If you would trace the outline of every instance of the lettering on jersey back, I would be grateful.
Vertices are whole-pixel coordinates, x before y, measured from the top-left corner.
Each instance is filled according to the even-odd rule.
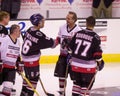
[[[32,36],[31,34],[27,33],[26,37],[30,40],[36,43],[38,43],[38,41],[39,39]]]
[[[77,38],[81,38],[89,41],[92,41],[93,37],[89,35],[81,33],[77,33],[76,36]]]

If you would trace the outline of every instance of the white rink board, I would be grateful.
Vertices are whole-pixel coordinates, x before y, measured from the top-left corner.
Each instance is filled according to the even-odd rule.
[[[90,15],[92,15],[92,4],[93,0],[21,0],[21,7],[20,11],[18,15],[18,19],[28,19],[30,15],[31,16],[34,13],[41,13],[44,17],[49,18],[65,18],[65,17],[68,12],[69,11],[73,11],[77,13],[79,19],[80,18],[85,18]],[[113,2],[112,11],[112,17],[120,17],[120,0],[116,0]]]

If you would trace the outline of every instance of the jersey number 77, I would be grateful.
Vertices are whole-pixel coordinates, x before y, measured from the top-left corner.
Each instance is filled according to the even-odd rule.
[[[78,54],[79,49],[83,46],[85,46],[83,51],[82,51],[80,55],[85,57],[86,56],[89,49],[91,45],[91,42],[85,41],[86,40],[76,39],[75,44],[76,42],[77,46],[74,53],[77,54]]]

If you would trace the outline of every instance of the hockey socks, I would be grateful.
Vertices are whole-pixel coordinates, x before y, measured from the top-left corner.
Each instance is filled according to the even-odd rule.
[[[88,96],[89,96],[90,93],[88,93],[90,92],[86,90],[88,89],[84,87],[80,87],[79,85],[74,84],[72,90],[72,96],[85,96],[83,95]],[[87,92],[86,93],[86,91],[87,91]]]
[[[65,96],[65,92],[64,91],[66,90],[64,90],[66,86],[65,82],[66,84],[66,82],[65,78],[59,78],[59,84],[60,92],[59,90],[60,96]]]
[[[34,95],[34,91],[28,89],[24,86],[22,87],[22,91],[20,95],[21,96],[33,96]]]
[[[20,96],[33,96],[34,94],[34,90],[29,86],[25,80],[23,80],[23,85],[22,89],[21,94]],[[34,88],[36,88],[38,80],[38,77],[34,78],[33,77],[30,81],[30,82]]]
[[[3,84],[2,94],[7,95],[5,96],[10,96],[12,90],[13,84],[13,83],[8,81],[4,81]]]

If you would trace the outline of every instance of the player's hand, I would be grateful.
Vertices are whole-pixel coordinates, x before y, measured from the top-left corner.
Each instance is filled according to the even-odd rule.
[[[17,62],[16,66],[17,68],[18,73],[19,72],[23,72],[24,70],[24,64],[21,60],[21,62]]]
[[[56,45],[60,44],[60,37],[56,37],[55,41]]]
[[[54,48],[59,44],[57,40],[55,38],[54,43],[52,47],[53,48]]]
[[[97,61],[98,70],[101,71],[104,67],[104,60],[100,60],[102,61]]]
[[[0,73],[1,73],[3,68],[3,64],[1,60],[0,61]]]
[[[67,38],[64,38],[62,42],[62,45],[61,43],[63,50],[66,46],[67,49],[69,43]]]

